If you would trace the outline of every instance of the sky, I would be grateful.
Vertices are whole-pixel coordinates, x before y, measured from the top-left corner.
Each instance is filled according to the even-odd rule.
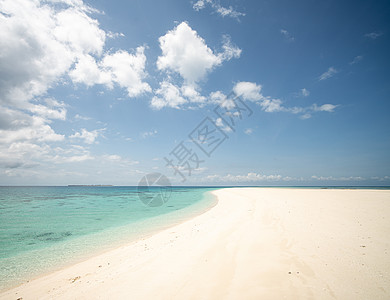
[[[0,0],[0,185],[47,185],[92,184],[137,185],[144,175],[161,172],[174,185],[220,185],[305,186],[390,185],[390,76],[388,71],[390,67],[390,3],[386,1],[325,1],[173,0],[162,1],[140,0],[99,0],[93,1],[71,0]]]

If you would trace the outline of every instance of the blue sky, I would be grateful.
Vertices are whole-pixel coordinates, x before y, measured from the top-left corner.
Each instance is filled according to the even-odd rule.
[[[0,185],[46,185],[93,184],[136,185],[144,174],[155,172],[163,173],[176,185],[389,185],[390,181],[389,54],[390,4],[386,1],[196,1],[162,1],[0,0]],[[207,156],[191,138],[190,133],[199,130],[207,117],[222,142]],[[228,113],[235,104],[245,103],[250,110],[235,116],[235,125],[230,127],[213,109],[218,108]]]

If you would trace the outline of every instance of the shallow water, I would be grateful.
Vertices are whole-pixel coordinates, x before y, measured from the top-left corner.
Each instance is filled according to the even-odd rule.
[[[157,207],[150,207],[143,204],[139,197],[139,190],[135,187],[0,187],[0,289],[3,289],[86,258],[92,255],[115,247],[149,233],[160,230],[196,215],[212,206],[216,201],[209,192],[217,188],[172,187],[170,197],[164,205]]]

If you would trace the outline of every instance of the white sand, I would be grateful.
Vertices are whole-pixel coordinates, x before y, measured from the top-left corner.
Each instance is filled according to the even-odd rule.
[[[220,202],[209,211],[186,222],[163,231],[143,240],[130,244],[49,275],[42,277],[0,294],[1,299],[104,299],[390,299],[390,191],[358,190],[324,190],[236,188],[214,191]]]

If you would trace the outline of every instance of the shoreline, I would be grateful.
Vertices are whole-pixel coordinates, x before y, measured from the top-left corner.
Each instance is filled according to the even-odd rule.
[[[191,299],[200,294],[204,299],[241,298],[249,299],[259,297],[295,299],[311,297],[329,299],[343,299],[348,298],[360,299],[389,297],[390,270],[390,242],[385,238],[389,235],[388,222],[390,215],[390,191],[375,190],[245,188],[225,188],[210,192],[218,197],[218,203],[205,212],[166,229],[55,272],[43,276],[0,293],[0,299],[20,298],[27,299],[58,298],[62,299],[119,298],[124,297],[166,299],[174,297]]]
[[[190,205],[175,211],[169,212],[146,219],[138,221],[117,227],[110,228],[103,231],[94,233],[88,236],[88,240],[95,239],[99,239],[101,235],[110,234],[114,233],[117,237],[113,240],[113,245],[104,244],[97,248],[95,247],[88,250],[82,254],[68,259],[48,268],[37,274],[26,275],[21,282],[8,284],[0,289],[0,295],[8,291],[19,287],[30,282],[60,271],[86,261],[90,259],[110,252],[124,246],[128,246],[136,242],[150,237],[162,231],[178,225],[206,212],[214,207],[218,202],[218,198],[211,194],[211,191],[204,192],[202,199]],[[120,232],[130,227],[142,227],[141,232],[132,232],[128,235]],[[74,241],[84,243],[86,242],[85,237],[79,237],[78,239],[69,241],[73,243]],[[50,251],[50,248],[46,248],[42,251]],[[121,240],[116,238],[122,236]]]

